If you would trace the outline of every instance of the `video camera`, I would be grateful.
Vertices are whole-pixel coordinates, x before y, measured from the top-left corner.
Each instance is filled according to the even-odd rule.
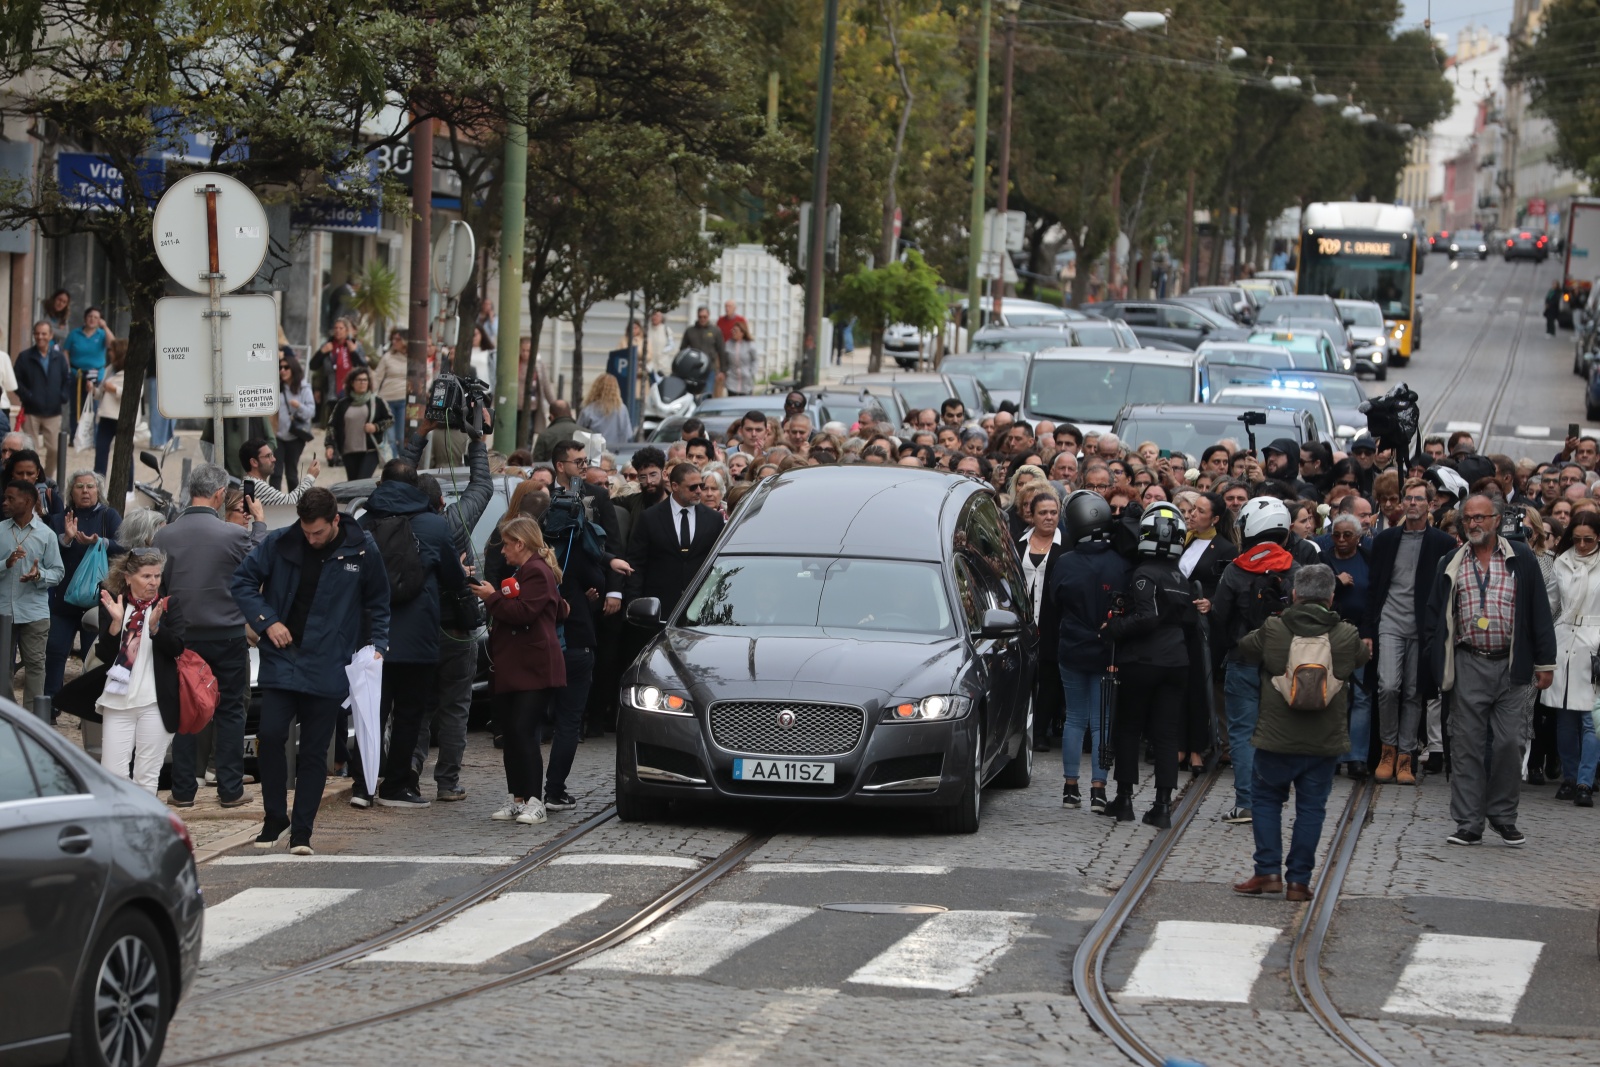
[[[485,413],[492,411],[492,393],[487,383],[470,375],[461,377],[445,372],[436,377],[430,390],[424,416],[427,421],[459,431],[479,433],[483,431]]]
[[[1409,456],[1410,443],[1417,437],[1420,424],[1420,412],[1417,393],[1402,383],[1381,396],[1372,398],[1363,403],[1359,409],[1367,418],[1367,430],[1376,441],[1379,451],[1392,450],[1395,456],[1403,458]]]

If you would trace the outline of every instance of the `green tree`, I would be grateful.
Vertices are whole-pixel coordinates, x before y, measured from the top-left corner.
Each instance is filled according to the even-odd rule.
[[[946,304],[939,292],[940,277],[915,250],[909,250],[903,259],[878,268],[861,267],[841,280],[837,287],[835,302],[840,311],[853,318],[869,331],[871,348],[870,371],[877,372],[881,367],[884,333],[891,323],[903,323],[914,326],[928,336],[942,327]]]
[[[1556,132],[1555,163],[1586,174],[1592,181],[1600,181],[1600,48],[1596,44],[1596,26],[1600,26],[1600,0],[1550,0],[1542,8],[1539,34],[1530,42],[1515,45],[1508,75],[1528,88],[1533,109],[1550,120]]]

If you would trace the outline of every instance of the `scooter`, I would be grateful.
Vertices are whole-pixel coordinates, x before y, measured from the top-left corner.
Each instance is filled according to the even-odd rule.
[[[644,402],[638,434],[639,440],[648,440],[667,418],[687,418],[698,405],[713,371],[713,364],[710,356],[696,349],[684,348],[675,358],[671,367],[672,373],[657,380],[651,387]]]
[[[175,435],[159,453],[148,450],[141,450],[139,454],[140,463],[156,471],[156,479],[154,484],[135,481],[135,487],[151,501],[151,508],[160,513],[167,522],[171,522],[177,517],[179,510],[173,492],[164,489],[162,463],[164,459],[179,448],[179,440]]]

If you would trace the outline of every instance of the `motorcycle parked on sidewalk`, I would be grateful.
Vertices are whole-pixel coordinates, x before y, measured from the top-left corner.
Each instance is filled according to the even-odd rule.
[[[644,403],[637,439],[647,440],[666,419],[689,416],[695,410],[714,371],[713,361],[709,355],[697,349],[685,348],[674,358],[671,368],[672,373],[659,379],[651,386]]]

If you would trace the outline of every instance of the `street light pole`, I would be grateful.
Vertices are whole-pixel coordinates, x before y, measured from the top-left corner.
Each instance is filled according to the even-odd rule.
[[[1001,0],[1006,12],[1004,24],[1004,59],[1002,115],[999,154],[997,225],[1004,226],[1008,208],[1009,163],[1013,99],[1013,78],[1015,33],[1021,0]],[[1002,259],[999,276],[994,281],[992,316],[996,322],[1000,319],[1005,288],[1004,263]],[[1002,255],[1008,254],[1002,245]]]
[[[802,385],[816,385],[820,375],[819,346],[823,309],[828,208],[827,199],[831,114],[839,6],[838,0],[827,0],[820,66],[814,137],[814,168],[810,244],[803,330]]]
[[[965,318],[969,341],[981,318],[982,285],[979,272],[984,250],[984,221],[986,197],[986,156],[991,0],[981,0],[975,96],[975,108],[973,186],[969,243],[968,306]]]

